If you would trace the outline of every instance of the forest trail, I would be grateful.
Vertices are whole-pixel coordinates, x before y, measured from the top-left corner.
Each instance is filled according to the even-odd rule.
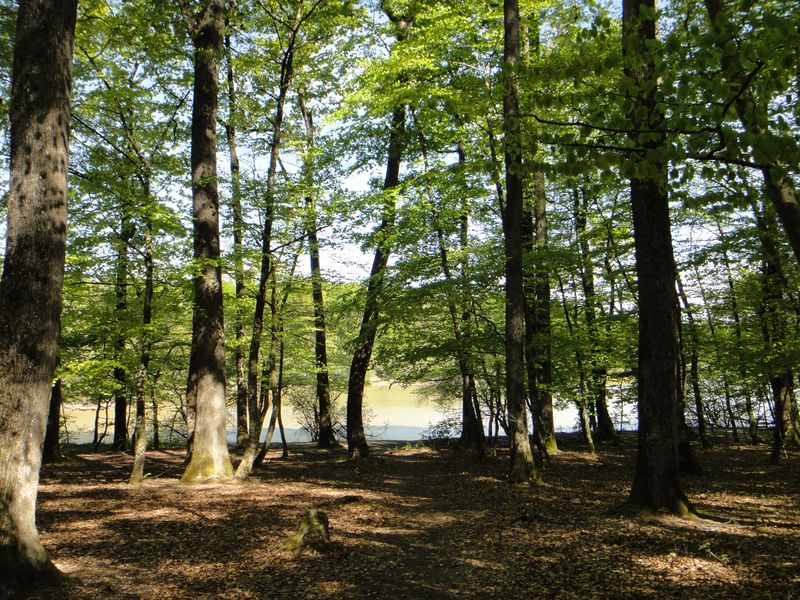
[[[273,458],[245,484],[178,485],[182,452],[149,452],[147,470],[154,475],[138,488],[126,485],[131,459],[123,453],[80,454],[43,471],[38,520],[43,542],[58,567],[73,578],[64,588],[33,590],[29,598],[260,598],[287,599],[320,598],[795,598],[800,597],[800,454],[794,453],[778,467],[769,466],[767,447],[719,447],[699,453],[706,473],[685,479],[689,495],[701,510],[721,516],[723,521],[683,521],[668,516],[632,521],[613,514],[613,508],[626,497],[635,449],[630,441],[621,448],[602,447],[595,457],[573,447],[555,457],[538,487],[512,486],[504,481],[508,461],[501,455],[480,460],[422,447],[376,447],[373,458],[350,462],[342,451],[324,452],[306,448],[292,453],[288,459]],[[329,514],[333,549],[327,553],[291,553],[280,548],[307,510],[318,507]]]

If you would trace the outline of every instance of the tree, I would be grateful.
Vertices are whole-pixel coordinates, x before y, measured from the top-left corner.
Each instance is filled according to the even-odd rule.
[[[42,448],[58,348],[66,237],[67,170],[71,87],[71,68],[77,0],[23,1],[19,3],[12,75],[10,188],[8,196],[8,223],[5,258],[0,291],[0,462],[0,587],[10,588],[57,572],[41,544],[35,524],[35,508]]]
[[[523,278],[523,244],[522,233],[523,211],[523,171],[520,133],[518,68],[520,59],[520,25],[519,4],[517,0],[504,0],[504,55],[502,76],[503,88],[503,115],[505,155],[505,205],[502,211],[505,254],[506,298],[506,391],[511,444],[511,460],[509,477],[512,482],[530,482],[537,478],[529,442],[525,392],[525,300]]]
[[[362,319],[352,358],[348,381],[347,408],[347,431],[348,451],[351,456],[367,457],[369,451],[363,424],[363,393],[378,326],[386,270],[390,256],[396,209],[394,188],[399,185],[400,164],[405,143],[406,106],[399,106],[393,109],[390,126],[381,220],[375,235],[377,245],[367,285],[367,292]],[[395,26],[395,33],[398,43],[407,38],[413,26],[414,16],[394,14],[386,5],[382,5],[384,11]]]
[[[622,40],[627,84],[634,100],[630,117],[632,131],[630,135],[636,149],[631,155],[630,186],[639,299],[638,390],[638,437],[636,467],[628,504],[636,508],[655,511],[665,509],[681,515],[693,514],[694,510],[682,490],[678,466],[679,407],[678,396],[678,310],[665,164],[663,156],[664,135],[658,131],[664,116],[658,105],[658,85],[656,71],[656,0],[623,0]]]
[[[329,448],[338,445],[333,428],[329,373],[327,353],[327,335],[323,289],[323,281],[320,263],[319,241],[317,232],[318,222],[315,192],[313,185],[315,158],[314,138],[315,130],[312,112],[307,106],[304,94],[301,90],[298,94],[298,103],[305,126],[306,134],[306,152],[304,158],[304,177],[307,188],[305,198],[305,226],[308,242],[312,289],[312,298],[314,315],[316,392],[318,405],[318,447]]]
[[[181,6],[194,46],[194,92],[192,120],[191,167],[194,237],[194,302],[189,382],[189,393],[196,408],[190,461],[182,477],[183,482],[203,481],[213,478],[228,479],[233,473],[226,442],[225,357],[219,230],[219,201],[216,164],[216,136],[219,60],[222,55],[224,0],[205,0],[196,13],[188,0],[181,0]]]

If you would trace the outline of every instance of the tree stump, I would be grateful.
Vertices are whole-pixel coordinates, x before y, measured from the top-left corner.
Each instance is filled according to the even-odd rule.
[[[299,552],[305,549],[310,549],[319,552],[325,551],[331,547],[329,531],[329,520],[327,515],[324,511],[318,510],[309,510],[301,520],[298,527],[297,533],[287,539],[283,544],[284,549]]]

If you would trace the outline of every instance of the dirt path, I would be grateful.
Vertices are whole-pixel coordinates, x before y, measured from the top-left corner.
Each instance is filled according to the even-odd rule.
[[[555,457],[540,487],[513,487],[503,481],[507,461],[502,456],[479,461],[428,449],[380,449],[367,461],[348,461],[342,454],[303,450],[284,460],[272,460],[245,484],[177,485],[182,455],[178,453],[151,453],[147,469],[153,476],[138,488],[126,486],[131,457],[119,453],[82,454],[45,470],[40,493],[39,525],[44,543],[58,567],[74,578],[66,588],[33,590],[30,598],[260,598],[287,599],[320,598],[526,598],[800,598],[800,455],[794,454],[779,467],[769,467],[765,448],[719,448],[700,454],[707,474],[685,479],[689,493],[701,509],[721,515],[725,521],[684,521],[667,517],[633,522],[608,512],[625,497],[631,471],[632,447],[602,449],[598,457],[572,450]],[[294,554],[281,549],[281,542],[294,531],[302,515],[312,507],[328,512],[335,549],[330,554]]]

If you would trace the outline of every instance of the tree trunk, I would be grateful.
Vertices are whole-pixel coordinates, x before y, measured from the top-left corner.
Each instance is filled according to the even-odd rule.
[[[147,382],[151,351],[150,330],[152,319],[152,310],[154,285],[153,274],[154,269],[152,239],[153,230],[151,218],[147,210],[148,206],[145,211],[146,227],[145,251],[144,255],[145,277],[145,288],[143,297],[142,320],[142,332],[143,338],[136,384],[136,421],[134,443],[134,463],[129,483],[134,484],[140,483],[144,478],[144,468],[147,443],[146,412],[146,404]],[[149,204],[150,196],[149,185],[146,184],[144,192]]]
[[[748,431],[750,438],[751,444],[756,445],[759,443],[758,434],[758,422],[756,418],[752,400],[752,395],[746,381],[747,377],[745,359],[739,356],[739,371],[745,398],[745,408],[748,420]],[[725,268],[728,287],[730,293],[731,309],[734,322],[734,332],[738,347],[742,347],[742,335],[741,322],[738,308],[736,292],[728,254],[723,243],[722,245],[722,255]],[[721,226],[717,222],[717,229],[722,242],[723,236]]]
[[[297,95],[306,130],[306,154],[304,158],[304,176],[306,188],[305,200],[307,237],[308,237],[315,333],[315,355],[316,395],[319,408],[318,417],[318,445],[321,449],[339,446],[334,436],[331,408],[329,373],[327,353],[325,310],[318,238],[317,231],[318,225],[314,186],[314,136],[315,132],[312,113],[307,108],[302,89]]]
[[[7,196],[8,216],[5,259],[0,287],[0,466],[0,588],[12,592],[43,576],[57,574],[42,545],[35,524],[35,509],[42,449],[58,349],[66,235],[67,172],[71,82],[71,67],[77,2],[73,0],[21,0],[17,14],[10,112],[10,188]]]
[[[523,261],[523,239],[522,235],[523,207],[522,153],[519,111],[519,86],[516,72],[520,62],[520,17],[518,0],[504,0],[504,51],[502,76],[503,90],[503,123],[505,138],[505,190],[506,204],[502,214],[505,256],[505,317],[506,399],[510,432],[511,452],[509,479],[513,482],[532,482],[538,478],[530,447],[525,396],[525,303]]]
[[[51,390],[48,417],[42,455],[42,463],[48,463],[58,462],[63,459],[59,444],[62,401],[63,402],[61,377],[55,380]]]
[[[268,406],[267,398],[269,390],[273,400],[273,413],[270,420],[270,427],[273,431],[276,412],[280,418],[280,393],[282,385],[283,351],[283,315],[291,289],[291,283],[287,283],[284,288],[283,292],[279,297],[277,278],[273,269],[271,291],[270,347],[265,369],[264,380],[261,393],[262,402],[256,406],[250,405],[250,420],[251,426],[242,459],[236,470],[235,476],[237,480],[245,480],[250,474],[254,466],[260,463],[271,440],[272,432],[268,433],[268,440],[263,450],[259,452],[259,442]],[[294,275],[298,260],[300,254],[294,254],[289,276],[290,282]],[[280,351],[279,359],[276,353]]]
[[[534,423],[534,438],[544,455],[558,452],[555,434],[552,395],[552,360],[550,274],[544,255],[548,244],[548,224],[546,212],[545,174],[537,170],[533,175],[531,184],[532,196],[525,204],[523,215],[523,254],[532,258],[533,264],[525,268],[525,337],[528,390]]]
[[[270,157],[267,173],[264,224],[261,239],[261,249],[259,282],[254,313],[251,339],[248,356],[247,385],[248,397],[249,431],[242,462],[237,469],[237,478],[242,479],[248,476],[253,464],[259,444],[266,402],[258,403],[259,387],[258,381],[260,362],[260,351],[263,328],[264,315],[268,285],[274,269],[271,246],[275,204],[275,186],[278,162],[281,144],[285,103],[294,74],[295,45],[301,21],[302,2],[297,7],[294,17],[294,24],[288,35],[286,47],[281,58],[278,94],[272,126],[272,138],[270,146]]]
[[[591,453],[595,454],[595,447],[592,435],[591,425],[589,421],[589,414],[587,400],[587,379],[585,370],[583,353],[580,347],[576,346],[575,351],[576,365],[578,370],[579,384],[579,395],[576,403],[579,413],[579,419],[582,435]],[[567,303],[566,296],[562,280],[559,276],[559,287],[565,319],[570,337],[574,340],[576,333]]]
[[[766,204],[762,204],[762,210],[753,202],[751,206],[756,221],[762,256],[762,297],[759,311],[767,361],[768,376],[772,394],[774,423],[773,428],[771,461],[774,465],[779,463],[790,423],[790,398],[792,391],[793,378],[791,370],[786,367],[786,358],[780,355],[787,342],[787,323],[783,306],[787,289],[787,282],[781,263],[780,255],[772,235],[772,225]]]
[[[665,509],[681,515],[688,515],[694,512],[681,487],[678,464],[679,406],[677,393],[679,360],[677,299],[675,289],[675,268],[670,227],[669,205],[666,190],[666,166],[656,154],[664,138],[641,134],[641,130],[656,130],[663,120],[656,103],[657,81],[650,45],[656,40],[655,0],[623,0],[623,47],[626,60],[625,76],[639,90],[634,94],[631,116],[634,130],[631,136],[635,145],[644,149],[633,154],[637,174],[630,179],[634,241],[639,298],[638,391],[638,443],[635,473],[628,503],[637,510],[657,511]]]
[[[216,133],[219,59],[222,53],[224,0],[208,0],[199,15],[191,17],[191,33],[194,44],[194,91],[191,152],[195,270],[191,370],[189,375],[196,408],[191,458],[182,477],[182,483],[231,478],[233,473],[226,440],[225,355],[219,229],[219,201],[216,164]]]
[[[236,138],[236,96],[230,34],[227,29],[228,21],[226,17],[226,32],[224,37],[227,71],[227,85],[229,112],[228,121],[225,126],[227,142],[229,151],[232,189],[231,200],[233,227],[233,249],[236,304],[234,314],[235,345],[234,350],[237,379],[236,396],[237,430],[237,445],[243,447],[248,435],[247,380],[244,350],[245,327],[243,306],[245,293],[243,258],[243,230],[244,226],[241,199],[240,166]]]
[[[473,398],[475,390],[474,377],[469,364],[467,349],[464,342],[462,331],[464,317],[469,315],[468,311],[459,310],[454,294],[459,290],[463,300],[464,289],[456,290],[454,284],[445,234],[429,177],[429,164],[425,136],[420,131],[420,140],[424,161],[424,171],[426,179],[426,191],[431,210],[432,224],[436,235],[440,262],[445,281],[448,285],[447,292],[447,305],[456,345],[455,357],[461,379],[462,401],[462,429],[459,442],[463,449],[476,451],[479,455],[483,455],[484,435]],[[467,245],[466,237],[468,225],[466,213],[463,206],[460,225],[463,248]],[[464,160],[463,149],[459,145],[459,163],[463,165]],[[467,258],[462,263],[462,276],[466,276],[467,268]]]
[[[738,430],[731,395],[730,384],[728,378],[727,373],[723,373],[722,378],[726,412],[727,412],[732,430],[733,441],[738,443],[739,439]],[[702,303],[705,309],[709,330],[714,341],[717,341],[716,329],[709,304],[708,303],[706,294],[696,264],[694,267],[695,276],[701,296]]]
[[[351,456],[366,457],[369,452],[363,425],[363,395],[367,372],[377,331],[381,298],[383,293],[385,272],[388,264],[395,217],[395,199],[393,190],[399,183],[399,172],[404,141],[406,113],[405,106],[393,111],[389,140],[386,174],[383,187],[384,193],[382,220],[375,234],[377,244],[368,282],[364,312],[351,363],[348,382],[347,411],[347,429],[348,451]]]
[[[696,321],[684,289],[679,273],[676,273],[676,281],[680,299],[684,307],[685,312],[687,316],[689,333],[691,346],[690,367],[690,375],[697,417],[698,434],[703,448],[710,448],[711,444],[708,438],[703,402],[699,382],[699,338]]]
[[[589,350],[588,361],[590,369],[590,375],[587,381],[588,397],[587,405],[594,407],[598,441],[612,441],[615,437],[614,425],[608,410],[606,396],[607,367],[604,362],[597,325],[597,307],[598,301],[596,296],[590,246],[587,231],[588,205],[588,193],[585,185],[573,191],[573,215],[581,258],[581,283],[584,299],[584,316],[589,337]]]
[[[115,381],[114,394],[114,426],[112,450],[119,451],[126,451],[128,438],[127,416],[128,400],[128,378],[126,369],[123,365],[125,348],[127,337],[125,332],[127,316],[127,284],[129,265],[129,257],[128,246],[133,233],[133,227],[131,221],[127,202],[123,202],[121,209],[120,229],[118,242],[119,246],[116,259],[115,294],[116,301],[115,310],[116,329],[114,343],[114,359],[117,363],[113,370],[113,377]]]

